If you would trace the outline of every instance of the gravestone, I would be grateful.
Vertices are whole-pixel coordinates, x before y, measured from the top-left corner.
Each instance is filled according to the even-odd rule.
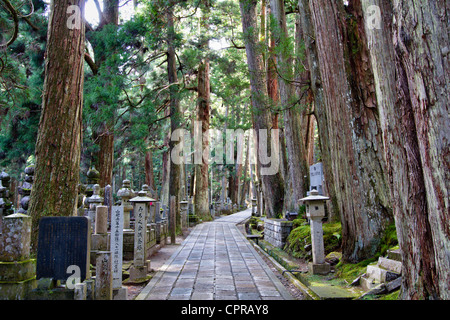
[[[121,288],[122,284],[122,274],[123,252],[123,227],[124,221],[123,206],[112,206],[111,225],[111,242],[110,246],[112,254],[112,262],[113,284],[113,289]]]
[[[130,276],[129,280],[132,282],[139,280],[146,279],[150,264],[148,259],[146,261],[147,253],[146,247],[147,243],[147,219],[149,207],[151,202],[155,201],[154,199],[147,197],[146,192],[144,191],[139,191],[138,196],[128,200],[134,205],[133,209],[135,216],[134,245],[134,253],[133,264],[130,268]]]
[[[319,195],[323,195],[324,194],[323,189],[324,177],[323,168],[323,164],[320,162],[310,166],[310,191],[314,189],[317,190]]]
[[[55,280],[66,280],[71,274],[66,272],[69,266],[77,266],[80,270],[80,280],[81,282],[90,277],[89,273],[90,257],[89,259],[90,249],[90,236],[91,228],[89,219],[86,217],[42,217],[39,224],[38,246],[36,272],[36,278],[52,278]]]
[[[95,300],[112,300],[113,295],[112,276],[111,268],[112,266],[111,255],[111,251],[102,251],[98,253],[96,261],[96,268],[95,291]]]

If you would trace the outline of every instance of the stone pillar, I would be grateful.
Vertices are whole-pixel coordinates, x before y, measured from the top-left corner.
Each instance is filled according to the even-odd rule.
[[[105,206],[97,205],[95,209],[96,210],[95,219],[95,225],[94,229],[95,233],[91,237],[92,242],[91,247],[91,261],[96,262],[96,255],[100,251],[108,251],[108,235],[107,231],[108,223],[108,208]]]
[[[180,209],[181,225],[182,229],[185,229],[187,226],[188,207],[189,204],[188,201],[180,201]]]
[[[36,287],[35,274],[36,263],[35,259],[30,259],[31,222],[31,217],[20,213],[17,213],[4,217],[2,233],[0,239],[0,300],[20,300],[25,299],[27,293]]]
[[[110,246],[112,253],[112,259],[113,285],[113,289],[119,289],[122,285],[122,275],[123,253],[123,206],[113,206],[112,211],[111,224]]]
[[[252,216],[255,216],[256,215],[257,207],[257,200],[258,199],[254,198],[252,200]]]
[[[122,205],[124,209],[124,229],[130,229],[130,218],[131,212],[133,208],[132,204],[129,203],[129,199],[133,198],[133,193],[130,187],[132,185],[131,184],[129,180],[123,180],[122,188],[118,190],[117,196],[121,199]]]
[[[169,215],[169,229],[171,240],[171,244],[175,244],[176,242],[176,197],[174,196],[170,196]]]
[[[325,264],[324,244],[323,240],[322,219],[321,217],[311,217],[310,220],[311,233],[312,249],[313,264]]]
[[[95,291],[95,300],[112,300],[112,288],[113,290],[112,281],[112,266],[111,251],[102,251],[98,253],[96,261],[96,268]]]
[[[100,205],[96,207],[96,215],[95,222],[96,220],[95,227],[95,233],[98,234],[105,234],[107,233],[108,225],[108,208],[109,207]]]

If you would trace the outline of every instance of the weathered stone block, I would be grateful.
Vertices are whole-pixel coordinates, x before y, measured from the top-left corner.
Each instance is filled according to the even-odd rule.
[[[330,271],[331,269],[329,264],[327,263],[319,264],[309,263],[309,271],[313,274],[323,275],[327,275]]]
[[[27,259],[29,260],[10,262],[0,262],[0,282],[13,282],[11,281],[17,282],[31,279],[35,277],[36,269],[36,259]]]
[[[3,223],[2,232],[0,240],[0,261],[10,261],[8,262],[28,260],[30,252],[31,228],[31,217],[20,213],[16,213],[5,217],[3,217]]]

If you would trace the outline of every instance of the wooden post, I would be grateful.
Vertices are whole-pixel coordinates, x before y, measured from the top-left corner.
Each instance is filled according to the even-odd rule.
[[[169,215],[169,229],[171,240],[171,244],[175,244],[176,240],[176,197],[174,196],[170,196]]]

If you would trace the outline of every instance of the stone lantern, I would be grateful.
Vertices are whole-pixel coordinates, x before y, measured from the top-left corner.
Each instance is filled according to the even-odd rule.
[[[130,280],[133,281],[133,280],[145,278],[149,268],[149,264],[146,259],[146,243],[147,223],[147,219],[149,207],[151,202],[156,201],[146,195],[148,194],[144,191],[139,191],[138,196],[133,198],[129,200],[133,205],[133,209],[135,218],[134,241],[134,253],[133,266],[130,270]]]
[[[133,191],[130,189],[131,184],[130,180],[125,179],[127,180],[123,180],[122,187],[122,188],[118,190],[117,196],[121,199],[123,208],[124,216],[124,229],[130,229],[130,218],[131,212],[133,208],[133,205],[129,203],[129,199],[131,199],[134,195]]]
[[[95,224],[96,208],[97,206],[101,206],[103,203],[103,197],[100,196],[100,185],[96,184],[93,187],[93,195],[87,199],[89,206],[88,216],[91,220],[91,227],[94,228]]]
[[[325,201],[330,199],[327,197],[319,195],[318,190],[312,189],[309,196],[301,199],[306,205],[306,212],[307,216],[310,220],[311,233],[313,262],[309,264],[309,269],[312,274],[320,274],[324,275],[330,273],[330,265],[325,262],[324,245],[323,241],[322,218],[325,217]]]

